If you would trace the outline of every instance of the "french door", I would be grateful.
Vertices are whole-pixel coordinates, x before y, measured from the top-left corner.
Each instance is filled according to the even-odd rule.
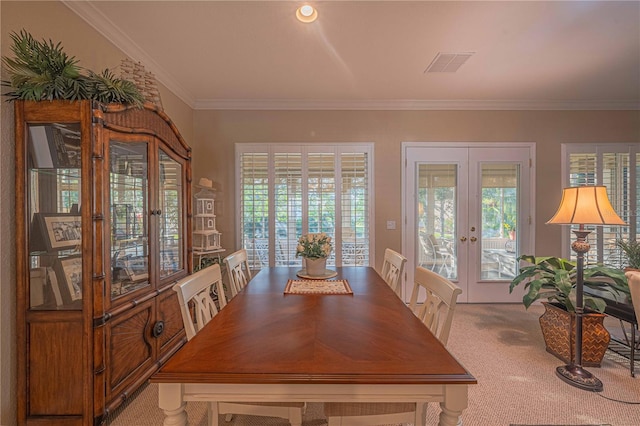
[[[492,302],[521,302],[522,292],[508,293],[509,284],[518,271],[517,257],[522,253],[533,254],[533,160],[534,144],[473,144],[403,143],[403,156],[405,167],[403,178],[403,212],[404,216],[403,251],[408,259],[407,276],[403,294],[406,302],[411,294],[415,266],[421,266],[430,269],[458,284],[464,290],[458,301],[475,303]]]

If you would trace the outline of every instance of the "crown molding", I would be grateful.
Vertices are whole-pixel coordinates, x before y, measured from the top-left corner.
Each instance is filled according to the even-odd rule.
[[[571,100],[561,101],[539,100],[415,100],[407,99],[385,100],[343,100],[291,99],[196,99],[188,93],[176,78],[170,74],[131,39],[113,22],[96,8],[91,1],[83,1],[61,0],[61,2],[133,60],[142,63],[148,71],[152,72],[158,81],[190,107],[196,110],[640,110],[640,100],[618,100],[584,101]]]
[[[636,101],[532,101],[510,100],[380,100],[311,100],[289,99],[247,99],[243,100],[225,99],[214,99],[210,100],[195,100],[194,109],[199,110],[355,110],[640,110],[640,102]]]
[[[152,58],[120,29],[118,26],[109,19],[94,6],[91,1],[79,1],[61,0],[62,3],[76,14],[94,29],[105,37],[119,49],[123,51],[129,58],[144,65],[145,69],[153,73],[158,81],[179,98],[188,105],[193,108],[195,103],[194,99],[173,76],[169,74]]]

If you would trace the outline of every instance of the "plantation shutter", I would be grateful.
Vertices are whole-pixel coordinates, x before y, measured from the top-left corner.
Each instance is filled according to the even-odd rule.
[[[248,251],[250,263],[253,267],[301,265],[301,259],[295,256],[298,238],[302,235],[311,232],[324,232],[333,238],[333,250],[327,261],[328,265],[369,266],[371,241],[370,218],[371,214],[370,197],[371,144],[337,145],[312,145],[236,144],[239,175],[239,208],[241,212],[240,243]]]
[[[341,185],[342,255],[343,265],[350,265],[369,264],[369,228],[370,224],[368,215],[369,195],[367,190],[369,183],[368,159],[366,153],[346,153],[341,155]]]
[[[586,263],[602,263],[616,267],[624,266],[624,260],[615,245],[616,239],[637,239],[639,227],[638,220],[638,196],[640,189],[637,181],[640,155],[638,145],[596,144],[569,144],[564,146],[566,151],[569,168],[569,186],[594,185],[604,185],[607,189],[607,193],[612,205],[619,216],[628,223],[629,227],[611,226],[597,226],[589,236],[590,250],[585,256]],[[571,233],[569,237],[572,242],[575,237]],[[571,258],[575,260],[575,253],[571,252]]]

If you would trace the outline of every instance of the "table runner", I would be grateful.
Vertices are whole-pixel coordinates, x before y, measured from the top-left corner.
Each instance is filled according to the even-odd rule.
[[[284,291],[285,294],[354,294],[347,280],[289,280]]]

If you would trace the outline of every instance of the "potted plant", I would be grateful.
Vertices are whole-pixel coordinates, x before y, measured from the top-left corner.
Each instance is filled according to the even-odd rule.
[[[547,351],[568,363],[574,359],[575,333],[576,264],[566,259],[555,257],[537,257],[529,255],[522,255],[517,260],[527,262],[510,284],[510,293],[521,283],[525,283],[525,293],[523,297],[523,303],[527,309],[537,300],[544,300],[545,311],[539,319]],[[606,303],[603,299],[585,292],[583,297],[585,309],[583,317],[583,366],[599,366],[608,346],[610,336],[603,324]],[[613,268],[601,266],[588,266],[584,268],[584,287],[605,292],[629,294],[628,284],[623,271]]]
[[[329,236],[324,233],[311,233],[300,236],[296,250],[296,257],[303,257],[304,261],[304,267],[308,275],[313,276],[322,276],[326,270],[326,261],[332,250],[331,239]]]
[[[13,42],[11,49],[15,56],[14,58],[2,57],[2,62],[7,72],[8,80],[4,80],[0,84],[13,89],[3,94],[11,100],[24,100],[39,101],[92,99],[106,104],[111,103],[121,103],[142,106],[145,100],[133,81],[118,78],[108,69],[103,70],[100,74],[81,68],[75,57],[69,57],[64,51],[61,43],[55,44],[51,41],[36,41],[28,31],[23,30],[18,33],[13,32],[10,36]]]
[[[620,249],[623,255],[623,261],[626,265],[625,270],[640,270],[640,242],[636,240],[626,239],[617,239],[615,243],[616,247]]]

